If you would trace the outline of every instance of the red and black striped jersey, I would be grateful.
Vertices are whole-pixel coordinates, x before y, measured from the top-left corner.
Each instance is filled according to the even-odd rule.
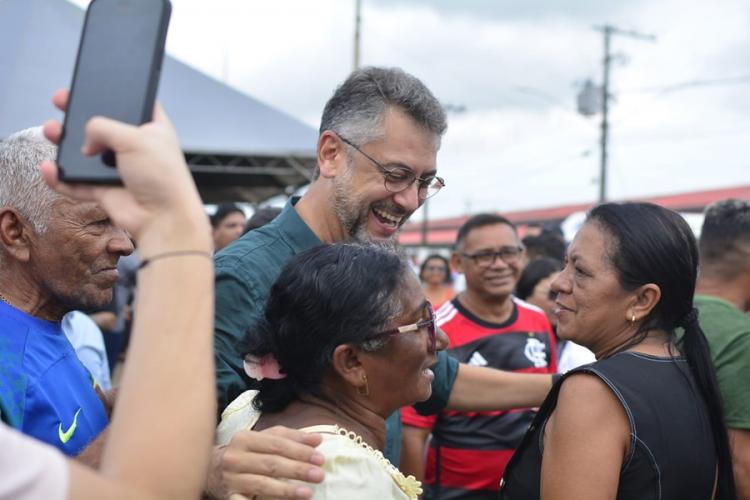
[[[505,467],[536,413],[531,409],[520,409],[509,411],[476,412],[444,411],[437,415],[426,417],[418,415],[411,407],[401,411],[404,424],[431,429],[432,435],[425,474],[425,499],[447,500],[457,498],[495,499]],[[475,316],[456,299],[446,304],[435,313],[438,325],[450,339],[448,353],[462,363],[524,373],[556,373],[557,367],[555,341],[551,326],[542,310],[513,297],[514,308],[510,318],[502,324],[490,323]]]

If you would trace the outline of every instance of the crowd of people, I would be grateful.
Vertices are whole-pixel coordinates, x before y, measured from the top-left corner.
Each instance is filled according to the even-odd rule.
[[[437,174],[437,155],[448,121],[441,105],[422,81],[399,69],[369,67],[352,72],[327,101],[321,120],[315,177],[304,196],[291,198],[283,210],[262,209],[248,221],[241,206],[224,204],[207,217],[169,121],[158,105],[152,122],[136,127],[97,117],[87,124],[85,153],[115,152],[123,186],[66,185],[58,180],[54,159],[62,128],[56,121],[11,135],[0,144],[0,498],[104,498],[529,499],[750,499],[750,315],[750,202],[728,199],[708,207],[699,243],[678,213],[648,203],[605,203],[594,208],[569,246],[553,229],[521,238],[513,222],[495,213],[473,215],[459,228],[451,255],[429,254],[416,272],[396,243],[399,229],[427,199],[450,184]],[[111,349],[101,341],[101,325],[123,333]],[[127,348],[123,371],[111,389],[110,374]],[[64,111],[68,94],[61,90],[52,100]]]

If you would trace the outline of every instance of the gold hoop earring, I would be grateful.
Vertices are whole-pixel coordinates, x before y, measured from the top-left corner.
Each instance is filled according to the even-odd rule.
[[[357,389],[358,393],[363,396],[369,396],[369,387],[366,374],[363,374],[363,375],[362,379],[364,383],[364,387],[360,386]]]

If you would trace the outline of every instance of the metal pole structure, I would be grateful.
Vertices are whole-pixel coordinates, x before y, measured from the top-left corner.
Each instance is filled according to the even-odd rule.
[[[601,154],[600,163],[599,203],[604,203],[607,199],[607,168],[608,154],[607,150],[609,125],[608,126],[609,81],[611,60],[610,45],[612,30],[612,26],[604,26],[603,32],[604,36],[603,82],[602,91],[602,118],[601,127],[600,150]]]
[[[361,16],[361,4],[362,0],[355,0],[355,23],[354,46],[353,70],[359,69],[360,65],[360,38]]]
[[[656,36],[645,34],[630,30],[623,30],[611,25],[605,25],[603,26],[595,26],[594,29],[603,33],[604,39],[603,77],[602,90],[602,117],[600,147],[601,151],[600,168],[600,177],[599,202],[603,204],[607,199],[608,142],[609,129],[608,116],[610,92],[609,94],[610,76],[610,70],[613,57],[611,53],[611,38],[612,34],[625,36],[646,41],[656,41]]]

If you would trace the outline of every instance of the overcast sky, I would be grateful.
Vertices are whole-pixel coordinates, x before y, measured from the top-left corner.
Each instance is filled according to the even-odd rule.
[[[746,0],[415,0],[363,0],[361,60],[364,65],[399,66],[421,78],[442,102],[465,111],[449,113],[449,127],[438,157],[438,167],[448,186],[430,204],[430,217],[448,216],[480,211],[503,211],[595,201],[598,194],[600,116],[585,118],[575,111],[575,95],[587,77],[601,83],[602,35],[591,26],[604,23],[657,36],[656,43],[615,36],[612,51],[620,56],[612,69],[612,87],[609,192],[612,199],[750,184],[750,57],[750,3]],[[249,94],[295,116],[316,128],[326,99],[353,68],[354,0],[173,0],[173,14],[167,46],[169,54]],[[678,86],[688,82],[739,78],[721,85]],[[84,7],[87,0],[73,0]]]

